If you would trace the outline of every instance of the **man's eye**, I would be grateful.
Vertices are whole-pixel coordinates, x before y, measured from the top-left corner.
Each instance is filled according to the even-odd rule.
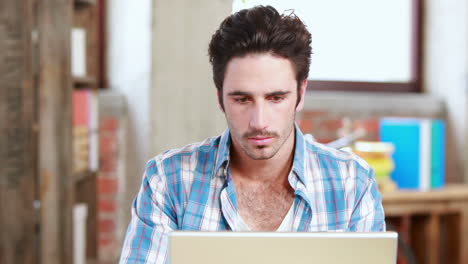
[[[235,98],[235,102],[240,103],[245,103],[249,100],[247,98],[243,97],[241,98]]]
[[[285,99],[284,98],[283,96],[274,96],[270,99],[274,102],[280,102]]]

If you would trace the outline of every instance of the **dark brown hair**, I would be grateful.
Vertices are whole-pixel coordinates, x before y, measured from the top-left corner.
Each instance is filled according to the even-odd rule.
[[[275,55],[288,59],[292,62],[295,71],[298,88],[298,103],[300,99],[299,90],[301,82],[307,78],[309,70],[311,53],[311,35],[301,20],[295,14],[285,15],[279,14],[277,10],[271,6],[257,6],[250,9],[245,9],[228,16],[221,24],[219,28],[213,35],[209,47],[209,58],[212,65],[214,82],[216,87],[220,93],[219,100],[222,107],[224,108],[222,100],[222,89],[226,67],[229,61],[234,57],[241,57],[250,53],[265,53],[270,52]]]

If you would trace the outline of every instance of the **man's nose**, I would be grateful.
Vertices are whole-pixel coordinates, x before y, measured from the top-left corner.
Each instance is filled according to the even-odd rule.
[[[264,106],[260,103],[258,103],[253,106],[251,114],[250,122],[250,126],[252,129],[259,130],[263,130],[267,127],[265,111]]]

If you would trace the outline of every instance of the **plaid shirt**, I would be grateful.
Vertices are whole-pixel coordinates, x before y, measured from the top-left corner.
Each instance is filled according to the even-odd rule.
[[[140,191],[132,204],[132,218],[128,228],[121,256],[120,263],[168,263],[168,240],[167,233],[173,230],[196,230],[207,231],[238,230],[239,217],[233,183],[229,170],[229,157],[230,135],[228,129],[221,136],[207,139],[203,142],[189,145],[180,149],[166,151],[148,162]],[[353,154],[334,149],[315,142],[310,135],[303,135],[296,125],[295,151],[292,169],[288,177],[289,182],[295,193],[294,208],[293,231],[315,232],[320,231],[385,231],[385,224],[381,198],[372,170],[367,163]]]

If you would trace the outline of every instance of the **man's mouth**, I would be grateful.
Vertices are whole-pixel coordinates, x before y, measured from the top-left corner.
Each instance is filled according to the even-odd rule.
[[[255,145],[259,145],[258,146],[262,145],[266,145],[270,144],[273,140],[273,137],[261,136],[256,136],[254,137],[250,137],[249,136],[248,141]]]

